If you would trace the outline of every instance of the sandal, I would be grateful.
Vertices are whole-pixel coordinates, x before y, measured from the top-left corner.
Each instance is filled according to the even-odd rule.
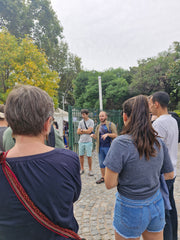
[[[104,178],[102,176],[100,179],[96,181],[96,184],[100,184],[104,182]]]

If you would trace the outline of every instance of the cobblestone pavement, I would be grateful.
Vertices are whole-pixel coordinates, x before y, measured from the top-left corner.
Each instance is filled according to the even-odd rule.
[[[114,240],[114,231],[112,225],[114,207],[115,199],[116,188],[109,190],[106,189],[104,183],[100,184],[96,184],[96,180],[100,178],[100,172],[97,155],[94,151],[93,153],[93,168],[94,176],[88,176],[88,169],[87,160],[85,157],[85,172],[82,176],[82,189],[81,194],[79,200],[75,204],[74,209],[76,218],[79,224],[79,235],[89,240]],[[180,145],[179,143],[178,162],[178,167],[176,180],[175,187],[175,194],[176,204],[178,212],[178,219],[180,224],[180,163]],[[179,238],[180,236],[180,225],[179,227]]]

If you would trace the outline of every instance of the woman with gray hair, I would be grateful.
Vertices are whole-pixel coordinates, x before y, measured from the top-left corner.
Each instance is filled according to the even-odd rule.
[[[81,190],[80,169],[79,159],[76,153],[69,150],[49,147],[43,143],[50,130],[54,109],[52,100],[46,92],[37,87],[31,86],[21,86],[11,91],[6,102],[5,115],[7,121],[12,130],[16,140],[15,146],[5,154],[1,155],[0,180],[0,239],[13,240],[11,239],[26,240],[56,240],[67,239],[66,234],[57,234],[56,226],[59,226],[60,231],[66,228],[67,234],[79,231],[78,230],[78,224],[73,213],[73,203],[78,199]],[[68,239],[79,239],[74,237]],[[20,193],[15,189],[20,189]],[[49,225],[45,227],[47,221]],[[52,230],[50,226],[53,224]],[[7,176],[9,173],[9,179]]]

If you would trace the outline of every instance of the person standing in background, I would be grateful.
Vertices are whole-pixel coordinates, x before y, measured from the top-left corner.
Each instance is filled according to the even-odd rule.
[[[153,123],[153,128],[154,128],[165,143],[168,149],[169,155],[174,168],[174,179],[169,179],[166,175],[165,178],[166,182],[169,192],[169,199],[171,204],[172,210],[167,210],[165,211],[166,223],[164,230],[164,240],[177,240],[178,238],[177,231],[178,233],[178,222],[176,206],[174,198],[174,184],[176,176],[177,163],[178,149],[178,127],[177,122],[168,112],[169,95],[166,92],[160,91],[153,94],[149,101],[149,104],[150,110],[152,114],[157,116],[157,118]]]
[[[163,231],[165,224],[165,215],[164,204],[161,192],[160,191],[160,174],[163,173],[173,178],[174,174],[172,164],[169,156],[167,147],[160,137],[158,137],[157,133],[152,127],[149,116],[149,108],[146,96],[140,95],[126,100],[123,104],[123,116],[124,126],[120,136],[116,137],[113,141],[105,159],[104,164],[106,166],[105,173],[105,184],[108,190],[117,186],[116,201],[114,212],[113,226],[115,230],[115,239],[120,240],[133,239],[140,240],[140,236],[142,235],[144,240],[163,240]]]
[[[0,106],[0,151],[4,151],[3,144],[3,134],[4,132],[7,128],[8,124],[6,120],[5,121],[4,106],[2,103]]]
[[[97,183],[95,184],[100,184],[104,182],[105,170],[105,166],[103,163],[111,144],[112,140],[117,137],[117,130],[115,124],[109,121],[107,121],[107,113],[103,111],[102,110],[99,114],[99,116],[100,124],[96,127],[95,134],[91,134],[91,138],[92,137],[97,140],[96,145],[96,149],[99,155],[99,164],[101,171],[101,178],[95,182]]]
[[[77,130],[77,134],[80,135],[79,144],[79,153],[81,169],[80,174],[84,174],[84,158],[85,152],[86,152],[88,160],[89,171],[88,174],[89,176],[93,176],[94,175],[92,171],[92,149],[93,145],[91,136],[89,135],[92,133],[94,126],[94,122],[93,120],[89,118],[89,111],[86,109],[82,109],[81,111],[81,115],[83,119],[79,122],[78,128]]]

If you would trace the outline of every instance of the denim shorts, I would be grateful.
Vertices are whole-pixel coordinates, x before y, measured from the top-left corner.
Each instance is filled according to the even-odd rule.
[[[107,154],[107,153],[109,149],[109,147],[100,147],[99,150],[99,164],[100,168],[105,168],[105,165],[103,163]]]
[[[125,238],[136,238],[140,237],[142,233],[146,230],[150,232],[159,232],[163,230],[165,223],[165,216],[164,205],[162,197],[159,189],[154,195],[147,199],[143,200],[135,200],[129,199],[121,195],[117,191],[116,196],[116,202],[115,206],[114,213],[113,227],[117,233]]]
[[[92,149],[93,145],[92,142],[79,142],[79,156],[84,156],[86,151],[87,157],[91,157],[92,155]]]

